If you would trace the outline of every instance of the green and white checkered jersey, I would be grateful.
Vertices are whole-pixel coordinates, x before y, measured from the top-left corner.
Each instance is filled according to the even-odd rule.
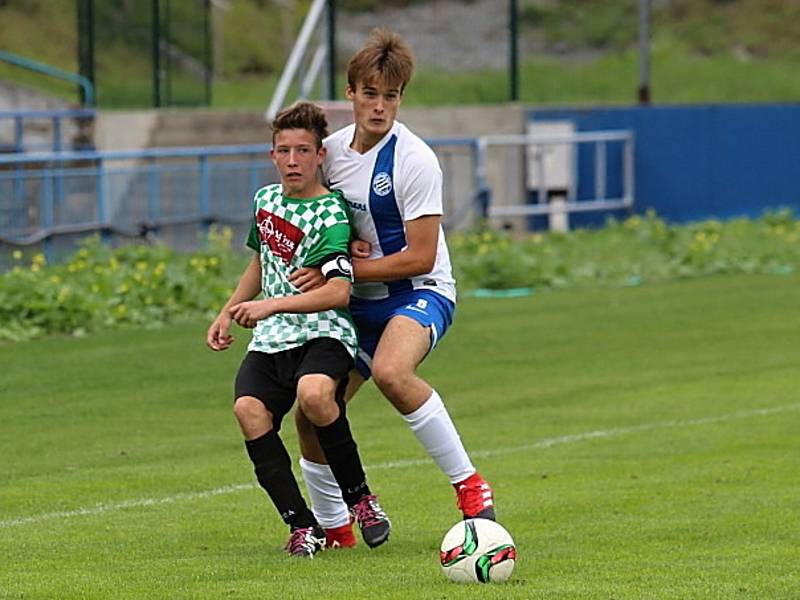
[[[308,199],[296,199],[283,196],[281,184],[274,184],[259,189],[254,198],[254,220],[247,242],[247,246],[260,253],[262,277],[262,289],[266,297],[284,297],[302,293],[289,281],[290,274],[300,267],[318,267],[333,256],[349,256],[350,225],[346,206],[340,192],[334,192]],[[259,321],[247,350],[269,353],[279,352],[300,346],[315,338],[328,337],[340,340],[354,357],[358,346],[356,330],[347,309],[333,309],[315,313],[279,313]]]

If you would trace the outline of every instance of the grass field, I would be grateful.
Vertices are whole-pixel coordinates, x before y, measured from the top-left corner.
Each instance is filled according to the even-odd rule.
[[[325,552],[312,562],[290,559],[279,551],[287,534],[263,492],[257,489],[230,411],[231,381],[248,336],[242,331],[233,351],[217,356],[203,347],[204,322],[184,323],[157,331],[123,330],[81,339],[54,337],[0,347],[0,598],[798,598],[800,553],[797,444],[800,421],[800,319],[800,276],[717,276],[636,287],[558,290],[516,299],[463,299],[453,329],[422,369],[444,396],[479,469],[495,484],[499,519],[515,535],[520,557],[513,579],[506,584],[464,587],[444,581],[437,565],[438,541],[458,517],[450,488],[385,401],[369,386],[351,407],[353,425],[373,485],[394,522],[393,538],[383,548]],[[286,429],[287,446],[294,451],[294,435]]]

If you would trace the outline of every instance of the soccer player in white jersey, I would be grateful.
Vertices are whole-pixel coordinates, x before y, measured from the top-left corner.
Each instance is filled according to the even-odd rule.
[[[442,225],[442,173],[433,150],[395,118],[414,65],[410,49],[400,36],[385,29],[376,29],[348,64],[347,98],[352,102],[355,123],[332,134],[324,143],[327,153],[322,170],[330,188],[341,190],[348,204],[356,237],[369,244],[353,243],[354,285],[351,294],[350,308],[359,333],[358,372],[351,376],[348,400],[370,374],[381,392],[400,412],[414,434],[456,490],[457,504],[465,517],[495,518],[492,490],[472,464],[452,420],[438,393],[415,373],[418,366],[439,341],[451,323],[457,297]],[[331,542],[346,547],[355,544],[345,505],[307,419],[296,413],[302,456],[301,465],[315,514]],[[319,273],[302,269],[293,276],[295,284],[308,291],[318,284]]]
[[[325,533],[306,504],[292,472],[290,458],[278,434],[282,417],[289,411],[296,398],[330,464],[337,483],[368,547],[378,546],[388,538],[391,524],[369,488],[345,413],[344,395],[357,348],[356,330],[346,309],[351,289],[350,230],[347,211],[340,193],[327,190],[320,182],[317,174],[326,152],[321,143],[328,131],[324,113],[311,103],[300,103],[279,113],[273,123],[273,148],[270,154],[281,176],[281,184],[266,186],[256,193],[253,206],[253,222],[246,245],[255,251],[234,292],[208,330],[206,344],[215,351],[227,350],[234,340],[228,332],[232,321],[255,331],[236,378],[234,412],[246,441],[245,445],[258,479],[292,533],[285,549],[290,555],[311,557],[325,545]],[[293,270],[303,266],[319,266],[326,282],[312,292],[302,293],[288,281]],[[265,299],[253,300],[263,290]]]

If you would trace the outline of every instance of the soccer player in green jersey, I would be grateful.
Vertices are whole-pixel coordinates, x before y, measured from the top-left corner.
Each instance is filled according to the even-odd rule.
[[[357,348],[356,332],[347,308],[352,280],[349,252],[350,226],[342,195],[324,188],[317,175],[326,154],[321,142],[327,135],[327,123],[323,112],[313,104],[301,102],[279,113],[272,124],[274,145],[270,155],[281,177],[281,183],[264,187],[255,194],[253,209],[254,221],[246,244],[256,252],[241,277],[237,287],[207,331],[207,344],[214,351],[226,350],[234,342],[229,330],[233,320],[254,333],[236,378],[234,412],[245,439],[246,450],[254,466],[256,476],[292,533],[285,549],[291,555],[311,557],[325,546],[325,535],[299,490],[286,449],[278,434],[283,416],[289,411],[296,397],[300,409],[311,423],[343,495],[368,547],[376,547],[388,539],[391,524],[367,484],[361,461],[345,415],[344,395]],[[290,274],[300,267],[318,267],[326,279],[322,286],[303,295],[290,281]],[[253,299],[263,290],[264,299]]]

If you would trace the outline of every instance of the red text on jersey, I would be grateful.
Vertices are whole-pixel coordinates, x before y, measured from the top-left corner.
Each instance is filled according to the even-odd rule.
[[[263,209],[259,209],[256,218],[261,243],[267,244],[274,255],[280,257],[287,265],[291,260],[304,236],[302,230],[284,219]]]

